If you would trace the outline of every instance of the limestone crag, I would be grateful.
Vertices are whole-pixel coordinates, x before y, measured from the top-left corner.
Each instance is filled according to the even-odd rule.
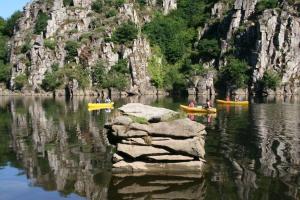
[[[138,11],[135,4],[126,2],[118,7],[113,17],[104,16],[104,13],[96,13],[92,8],[93,0],[74,0],[71,5],[65,5],[63,0],[53,0],[45,2],[36,0],[26,5],[24,9],[24,14],[19,20],[10,43],[11,48],[10,61],[13,67],[10,83],[10,89],[16,89],[15,78],[21,75],[26,75],[28,79],[22,90],[42,91],[41,86],[47,72],[52,72],[52,67],[57,64],[61,69],[67,65],[83,66],[87,71],[91,71],[92,67],[98,62],[102,62],[104,70],[108,72],[120,59],[127,59],[131,74],[127,77],[130,84],[126,91],[132,94],[157,94],[157,89],[151,85],[149,75],[147,70],[148,66],[148,60],[151,56],[151,53],[149,41],[140,35],[133,41],[131,45],[118,44],[111,40],[112,34],[118,26],[131,20],[139,29],[146,22],[151,21],[151,14]],[[167,12],[176,8],[176,1],[163,1],[161,5],[154,1],[150,2],[156,9],[161,9]],[[35,26],[41,13],[48,15],[47,25],[44,32],[39,33],[35,33]],[[66,45],[68,41],[73,41],[77,43],[77,54],[72,61],[68,61],[67,54]],[[79,84],[77,89],[73,87],[75,95],[83,95],[92,94],[82,91],[82,89],[92,90],[94,85],[90,77],[90,83],[84,88]],[[70,87],[69,82],[79,82],[81,81],[64,75],[63,83],[58,90]],[[62,92],[61,95],[67,94]]]
[[[131,108],[128,113],[122,107],[121,110],[123,111],[122,115],[115,118],[112,124],[106,126],[109,139],[112,144],[116,145],[116,152],[113,157],[113,170],[117,173],[121,172],[132,173],[141,172],[160,173],[164,171],[167,172],[196,172],[201,173],[203,168],[205,152],[204,148],[205,142],[204,137],[206,133],[203,125],[188,119],[178,119],[164,122],[159,120],[164,118],[156,118],[156,123],[149,123],[152,119],[145,111],[142,116],[140,110],[144,105],[138,105],[136,112]],[[139,113],[139,118],[144,117],[148,122],[143,124],[135,122],[136,118],[132,116],[132,113]],[[144,106],[146,111],[150,112],[153,109],[152,113],[157,112],[158,114],[160,109],[165,112],[167,109]],[[125,108],[133,105],[125,105]],[[170,113],[174,112],[169,110]]]

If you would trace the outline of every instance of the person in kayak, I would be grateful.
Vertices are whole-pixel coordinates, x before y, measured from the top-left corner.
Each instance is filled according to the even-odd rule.
[[[101,103],[101,99],[99,93],[96,99],[96,103]]]
[[[195,107],[195,105],[194,101],[190,101],[189,105],[187,106],[191,107]]]
[[[107,96],[105,100],[105,103],[111,103],[111,101],[109,97]]]
[[[211,104],[208,98],[206,101],[205,108],[207,109],[211,108]]]
[[[228,94],[226,97],[226,101],[230,101],[230,98]]]

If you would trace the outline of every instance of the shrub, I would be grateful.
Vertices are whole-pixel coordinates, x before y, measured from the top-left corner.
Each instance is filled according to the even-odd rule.
[[[34,30],[35,35],[36,34],[40,34],[40,33],[45,31],[47,26],[48,20],[49,19],[48,15],[42,12],[38,12],[40,13],[38,14]]]
[[[276,8],[276,7],[278,4],[278,0],[262,0],[258,2],[256,6],[256,10],[258,13],[262,13],[263,11],[267,9],[271,9]]]
[[[9,81],[10,77],[10,69],[11,69],[10,65],[2,63],[4,62],[0,60],[0,82],[5,82],[5,83]]]
[[[247,63],[231,56],[227,58],[227,65],[221,68],[220,73],[220,79],[221,83],[225,83],[227,87],[243,88],[246,87],[249,80],[248,69]]]
[[[138,3],[142,6],[143,6],[147,5],[147,1],[145,0],[137,0]]]
[[[23,46],[22,44],[21,51],[21,53],[25,54],[27,52],[31,49],[32,45],[31,46],[30,42],[26,42]]]
[[[44,44],[46,48],[53,50],[55,50],[56,45],[56,41],[51,39],[48,39],[44,41]]]
[[[75,57],[79,56],[78,55],[77,49],[78,49],[80,45],[79,44],[78,42],[73,40],[70,40],[66,42],[65,50],[67,51],[66,60],[67,61],[71,62],[75,61]]]
[[[114,0],[114,5],[117,7],[121,7],[125,2],[125,0]]]
[[[103,4],[101,0],[98,0],[92,3],[92,10],[97,13],[101,13],[103,8]]]
[[[204,40],[200,40],[198,45],[197,47],[200,57],[203,58],[204,61],[208,61],[212,59],[217,59],[221,52],[221,50],[219,46],[218,41],[215,39],[202,39]]]
[[[63,0],[63,3],[65,7],[69,6],[73,6],[74,5],[73,0]]]
[[[128,67],[127,60],[123,60],[121,59],[120,61],[113,66],[112,67],[110,71],[108,73],[105,69],[105,66],[103,62],[98,62],[93,68],[92,78],[94,83],[100,87],[106,88],[113,87],[117,88],[117,89],[121,90],[125,89],[128,85],[128,75],[129,71]]]
[[[118,12],[117,11],[117,10],[113,8],[111,9],[106,13],[106,17],[108,18],[116,16]]]
[[[14,80],[15,84],[15,88],[16,90],[20,90],[26,85],[27,81],[27,76],[25,74],[21,74],[17,76],[16,76]]]
[[[112,39],[113,41],[118,43],[121,44],[127,44],[137,38],[138,33],[138,29],[136,27],[132,22],[127,22],[129,23],[125,23],[118,27],[114,33],[113,32]]]
[[[83,89],[88,87],[90,82],[89,78],[89,74],[88,72],[83,66],[79,65],[66,65],[66,66],[58,71],[59,75],[59,76],[63,76],[62,75],[68,79],[69,80],[77,79],[75,80],[77,80],[80,87],[80,88],[84,88]]]
[[[280,78],[278,74],[272,71],[266,71],[263,76],[263,77],[259,82],[260,86],[263,90],[268,89],[270,89],[275,90],[278,85],[279,87],[280,79]]]
[[[45,74],[45,78],[43,79],[41,87],[46,91],[53,91],[59,87],[62,83],[59,78],[57,73],[55,72],[49,73],[51,72],[48,72]]]

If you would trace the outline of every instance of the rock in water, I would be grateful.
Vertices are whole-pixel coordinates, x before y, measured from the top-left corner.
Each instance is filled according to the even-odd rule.
[[[206,133],[205,128],[202,124],[186,119],[173,119],[178,113],[167,109],[154,107],[131,103],[121,107],[120,109],[123,115],[116,118],[112,124],[106,126],[107,130],[108,136],[113,135],[110,142],[117,146],[116,153],[113,157],[113,171],[123,173],[148,172],[152,173],[185,172],[183,173],[195,172],[199,175],[202,170],[204,164],[205,148],[204,149],[205,142],[204,137]],[[145,124],[141,124],[139,119],[133,118],[136,117],[142,117],[148,120]],[[154,120],[158,123],[153,123]],[[133,116],[129,118],[128,115]]]
[[[129,115],[131,116],[144,118],[148,121],[157,121],[155,122],[162,121],[166,121],[176,117],[177,115],[178,117],[178,113],[168,109],[155,107],[150,106],[141,104],[139,103],[129,103],[119,108],[119,110],[123,112],[125,115]]]

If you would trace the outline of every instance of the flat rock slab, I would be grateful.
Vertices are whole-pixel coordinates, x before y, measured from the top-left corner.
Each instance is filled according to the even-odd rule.
[[[120,152],[124,153],[128,155],[133,158],[137,158],[137,157],[145,155],[145,156],[150,155],[168,154],[169,153],[168,151],[163,149],[157,148],[150,146],[142,146],[134,145],[122,144],[118,144],[117,147],[117,151]]]
[[[166,121],[174,118],[177,116],[179,116],[179,113],[168,109],[155,107],[150,106],[138,103],[129,103],[119,108],[119,110],[123,112],[124,114],[132,116],[145,118],[148,121]]]
[[[156,161],[191,161],[195,159],[193,157],[178,155],[159,155],[157,156],[146,156],[149,158]]]
[[[113,164],[113,172],[118,172],[116,173],[123,172],[129,172],[133,173],[140,172],[161,173],[164,172],[177,173],[181,173],[194,172],[201,173],[204,166],[204,163],[201,161],[177,162],[179,163],[147,163],[138,161],[129,163],[129,162],[124,161],[120,161],[120,162]]]
[[[190,120],[190,119],[184,118],[186,119],[181,119],[175,120],[168,122],[163,122],[150,124],[148,127],[148,131],[150,135],[157,136],[179,137],[182,137],[187,138],[202,135],[206,133],[205,130],[205,126],[199,123]]]
[[[195,156],[200,158],[204,158],[205,154],[205,150],[204,148],[205,142],[203,138],[199,137],[190,138],[184,139],[176,139],[168,138],[156,137],[152,137],[151,140],[151,145],[158,148],[162,148],[174,151],[180,153],[189,154],[187,155]],[[146,143],[144,139],[140,138],[127,138],[126,140],[122,140],[122,143],[126,144],[139,145],[150,145]]]

